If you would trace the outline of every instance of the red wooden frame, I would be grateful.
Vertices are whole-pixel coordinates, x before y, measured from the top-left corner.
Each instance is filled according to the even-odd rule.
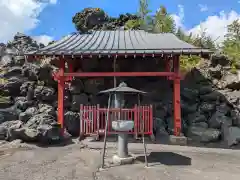
[[[166,76],[169,80],[173,80],[174,87],[173,94],[174,117],[174,135],[179,136],[181,132],[181,118],[180,97],[180,83],[181,77],[180,79],[179,64],[179,55],[173,55],[172,58],[168,57],[168,59],[165,58],[166,66],[166,72],[73,72],[72,65],[71,61],[67,61],[63,58],[59,58],[59,72],[53,75],[58,82],[58,121],[61,125],[62,128],[64,128],[64,103],[63,98],[64,100],[64,94],[65,82],[67,81],[71,81],[73,76],[82,77],[111,77],[115,76],[122,77],[130,76],[134,77],[141,76]],[[169,59],[173,60],[173,72],[171,72],[171,68],[169,66]],[[65,60],[68,64],[68,66],[67,73],[65,70]]]

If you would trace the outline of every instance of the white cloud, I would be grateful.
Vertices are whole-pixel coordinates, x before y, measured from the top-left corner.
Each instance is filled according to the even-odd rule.
[[[226,13],[223,11],[222,10],[219,14],[212,16],[208,16],[206,20],[202,22],[198,25],[189,30],[188,32],[191,32],[196,35],[196,34],[200,34],[203,30],[204,31],[208,34],[207,35],[211,36],[213,40],[216,40],[216,42],[220,43],[224,40],[224,36],[227,32],[227,26],[233,22],[235,20],[240,19],[240,14],[232,10],[231,12],[227,13]]]
[[[50,3],[53,4],[57,4],[57,0],[50,0]]]
[[[53,37],[45,35],[40,35],[42,36],[34,36],[33,39],[39,43],[41,43],[45,45],[49,45],[47,44],[53,40]]]
[[[198,5],[199,7],[201,12],[205,12],[209,10],[208,9],[207,5],[199,4]]]
[[[177,28],[181,28],[183,30],[187,33],[191,33],[194,35],[200,35],[204,30],[208,36],[209,35],[216,43],[221,43],[225,39],[224,35],[225,36],[227,32],[227,26],[231,24],[233,21],[239,19],[240,21],[240,14],[233,10],[228,13],[222,11],[219,13],[213,16],[208,16],[205,20],[201,22],[197,25],[191,28],[187,29],[184,25],[184,8],[182,5],[178,5],[178,12],[177,14],[173,14],[172,17],[174,18]]]
[[[184,29],[184,24],[183,26],[184,18],[184,6],[182,5],[178,5],[178,13],[177,14],[173,14],[172,16],[175,22],[176,26],[176,28],[180,28]]]
[[[7,42],[7,41],[12,39],[13,35],[14,35],[18,32],[27,33],[35,28],[36,28],[39,23],[38,16],[45,7],[49,4],[54,4],[58,1],[56,0],[5,0],[0,0],[0,22],[1,26],[0,31],[0,42]]]

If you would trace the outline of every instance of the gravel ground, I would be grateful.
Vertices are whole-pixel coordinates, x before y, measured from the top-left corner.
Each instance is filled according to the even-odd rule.
[[[203,180],[207,179],[212,180],[216,179],[223,180],[229,179],[236,180],[240,180],[240,151],[236,150],[210,149],[178,146],[160,145],[147,145],[149,156],[149,167],[145,169],[142,154],[142,144],[129,144],[129,151],[136,156],[136,161],[134,165],[117,166],[111,165],[111,157],[114,153],[116,144],[112,143],[108,143],[108,147],[106,161],[106,169],[98,171],[100,163],[100,150],[103,144],[99,142],[90,142],[76,143],[65,146],[57,147],[39,147],[32,145],[21,144],[17,141],[9,144],[0,144],[0,179],[7,180],[95,180],[176,180],[174,179],[183,180]]]

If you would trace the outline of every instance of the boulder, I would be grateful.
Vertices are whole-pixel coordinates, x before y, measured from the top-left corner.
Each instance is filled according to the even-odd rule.
[[[222,126],[222,136],[224,141],[228,147],[230,147],[234,145],[237,145],[240,141],[240,129],[239,127],[227,126]]]
[[[153,117],[154,127],[154,128],[157,132],[157,133],[165,135],[168,135],[168,132],[166,131],[167,127],[167,125],[164,121],[163,119],[155,117]]]
[[[23,76],[27,77],[30,81],[37,81],[38,79],[39,74],[40,70],[40,66],[35,64],[29,63],[25,63],[22,68],[22,72]]]
[[[30,118],[24,126],[25,127],[29,128],[30,129],[37,129],[39,125],[49,124],[49,125],[56,122],[56,118],[55,117],[50,115],[46,113],[39,113],[41,114],[37,114]]]
[[[236,73],[238,74],[229,73],[231,72],[226,72],[222,79],[220,80],[222,81],[219,81],[218,87],[222,89],[227,88],[234,90],[240,90],[240,85],[239,72]]]
[[[45,63],[41,65],[39,69],[39,73],[37,74],[38,76],[38,80],[42,81],[44,82],[46,86],[50,86],[55,87],[57,86],[57,82],[54,79],[52,75],[53,71],[54,72],[58,70],[49,64],[47,62],[45,65]]]
[[[199,92],[197,90],[188,88],[184,88],[181,92],[181,96],[183,100],[188,101],[194,101],[198,99]]]
[[[20,88],[21,86],[26,80],[20,77],[13,77],[9,78],[3,86],[3,90],[4,90],[11,96],[15,96],[16,98],[16,96],[20,95]]]
[[[5,78],[7,78],[15,76],[21,76],[22,72],[22,67],[20,66],[13,66],[15,67],[11,67],[7,69],[8,70],[4,72],[1,76]]]
[[[187,115],[186,119],[188,124],[190,125],[196,123],[198,123],[207,122],[207,118],[202,114],[200,112],[197,112]]]
[[[27,109],[27,108],[32,106],[34,102],[33,101],[29,101],[25,98],[27,97],[19,97],[15,98],[15,107],[23,112]]]
[[[69,90],[72,95],[79,95],[79,94],[83,93],[84,89],[84,85],[81,79],[77,78],[76,78],[71,82]]]
[[[18,66],[23,66],[25,62],[25,57],[21,55],[18,55],[14,57],[14,64]]]
[[[217,65],[217,66],[209,68],[209,72],[210,76],[216,79],[221,79],[223,75],[223,70],[221,65]]]
[[[23,96],[26,96],[29,89],[29,87],[34,87],[36,83],[37,82],[31,81],[27,81],[25,82],[21,85],[20,90],[21,93],[19,93]]]
[[[38,105],[38,111],[40,114],[43,113],[54,117],[55,119],[56,115],[56,112],[53,106],[48,104],[40,103]]]
[[[61,140],[62,137],[61,132],[61,126],[57,123],[55,121],[55,123],[39,125],[37,129],[38,133],[39,133],[38,136],[38,141],[45,144],[48,144],[52,142]]]
[[[207,113],[208,114],[214,112],[216,107],[216,103],[214,102],[209,103],[207,102],[203,102],[203,103],[199,105],[199,108],[200,112]]]
[[[1,57],[0,58],[0,66],[5,67],[10,67],[14,65],[14,63],[13,56],[11,55],[5,54],[7,55],[5,55]]]
[[[64,115],[64,127],[66,128],[67,132],[73,136],[78,136],[80,131],[80,117],[79,113],[70,111],[67,111]]]
[[[235,109],[232,109],[230,113],[231,115],[233,125],[236,126],[240,127],[240,114],[239,110]]]
[[[15,121],[7,121],[1,124],[0,125],[0,140],[12,140],[17,139],[17,138],[13,132],[14,131],[17,129],[21,128],[23,124],[22,122],[18,120],[13,120]]]
[[[210,86],[203,86],[199,88],[199,94],[202,95],[208,94],[213,92],[213,88]]]
[[[4,109],[0,109],[0,124],[7,121],[10,121],[18,119],[18,113],[12,108],[8,108]]]
[[[80,108],[80,106],[81,104],[86,105],[88,104],[88,96],[84,93],[83,93],[79,95],[73,95],[72,98],[72,103],[71,110],[75,112],[79,112]]]
[[[84,81],[84,92],[87,92],[85,93],[96,95],[101,89],[101,85],[105,82],[101,79],[88,79]]]
[[[203,101],[209,102],[214,101],[218,101],[216,100],[221,99],[221,96],[224,96],[222,94],[216,91],[213,91],[213,92],[202,95],[200,95],[200,99]]]
[[[191,126],[189,128],[188,127],[187,136],[193,140],[197,141],[198,142],[205,142],[203,143],[215,142],[219,140],[220,138],[221,133],[218,129],[208,128],[197,126]]]
[[[214,67],[219,66],[217,65],[224,66],[230,65],[230,61],[231,62],[229,58],[225,55],[223,54],[217,53],[213,55],[212,54],[211,61],[211,65]]]
[[[229,126],[233,125],[232,124],[232,122],[231,118],[227,117],[227,116],[220,112],[216,112],[209,120],[208,123],[210,128],[220,129],[223,124],[225,124]]]
[[[25,123],[33,116],[38,113],[38,109],[35,107],[31,107],[27,109],[26,110],[26,111],[19,114],[19,120]]]
[[[35,98],[44,102],[50,102],[54,101],[54,100],[56,97],[56,93],[54,88],[47,87],[43,86],[37,86],[34,90],[34,98]]]

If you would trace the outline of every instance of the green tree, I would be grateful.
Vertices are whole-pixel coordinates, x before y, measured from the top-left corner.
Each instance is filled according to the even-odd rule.
[[[227,30],[228,30],[226,36],[225,34],[226,39],[224,40],[222,49],[227,55],[230,59],[231,60],[232,70],[234,71],[239,67],[240,61],[239,63],[240,51],[240,24],[239,20],[234,20],[232,24],[228,25]]]
[[[167,13],[167,9],[163,6],[160,6],[160,9],[157,11],[155,16],[154,17],[154,22],[152,31],[155,33],[174,33],[176,30],[176,26],[173,18]]]
[[[177,28],[179,29],[177,30],[175,35],[181,40],[191,44],[193,44],[193,40],[192,33],[189,34],[189,35],[184,32],[181,28]]]
[[[149,8],[149,0],[139,0],[139,8],[137,14],[137,15],[139,18],[131,20],[128,20],[125,24],[125,29],[138,29],[149,30],[150,24],[151,21],[152,23],[152,19],[151,16],[147,15],[151,12],[148,8]]]

